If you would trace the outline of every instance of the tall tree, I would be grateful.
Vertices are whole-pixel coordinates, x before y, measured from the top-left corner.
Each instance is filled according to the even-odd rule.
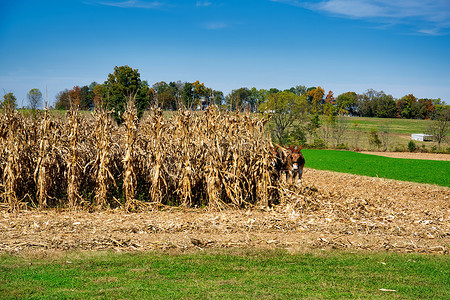
[[[42,102],[42,94],[40,90],[36,88],[34,88],[29,91],[27,95],[27,98],[31,109],[34,110],[38,109],[41,106]]]
[[[222,91],[213,90],[213,95],[211,99],[211,103],[216,105],[219,106],[223,105],[225,103],[225,99],[224,95]]]
[[[307,93],[307,87],[302,85],[298,85],[294,87],[291,87],[288,91],[300,96]]]
[[[140,78],[140,74],[137,69],[133,69],[126,65],[125,66],[115,67],[113,73],[109,74],[107,79],[104,84],[106,86],[107,92],[106,107],[109,109],[114,109],[114,117],[118,123],[122,122],[122,116],[125,110],[127,102],[131,100],[135,101],[136,109],[137,107],[138,117],[142,116],[144,110],[149,106],[150,100],[150,89]]]
[[[287,142],[289,131],[293,129],[295,121],[301,119],[303,114],[306,113],[306,109],[307,105],[306,96],[299,96],[293,93],[286,91],[270,94],[267,101],[260,106],[260,112],[269,112],[272,116],[271,126],[274,137],[278,142],[283,144]]]
[[[227,103],[233,111],[236,110],[240,111],[245,109],[246,108],[251,109],[250,98],[252,93],[251,92],[248,88],[244,87],[236,90],[232,90],[232,92],[226,97]]]
[[[397,109],[397,116],[402,118],[409,119],[414,118],[418,109],[414,108],[417,101],[417,98],[412,94],[408,94],[410,95],[406,95],[397,101],[396,105]]]
[[[375,116],[379,118],[395,118],[396,116],[396,103],[392,95],[387,95],[383,92],[380,92],[375,100],[374,108],[375,110]]]
[[[337,107],[335,106],[336,102],[335,103],[334,93],[330,90],[325,98],[324,102],[323,113],[329,116],[335,116],[337,113]]]
[[[339,114],[345,113],[343,114],[356,115],[357,113],[357,94],[354,92],[345,92],[347,93],[340,94],[336,99],[336,103],[338,110]]]
[[[81,88],[78,86],[74,86],[69,92],[70,100],[70,104],[72,108],[76,108],[78,109],[80,108],[81,98]]]
[[[433,135],[435,140],[438,144],[438,149],[440,149],[441,143],[446,139],[447,135],[450,130],[450,106],[448,105],[447,105],[440,111],[435,119],[431,124],[428,129],[428,132]]]
[[[106,86],[103,84],[98,84],[93,87],[93,92],[94,96],[93,101],[94,101],[94,105],[96,108],[105,107],[105,99],[107,98],[107,94],[108,94]]]
[[[259,90],[254,87],[250,90],[249,104],[250,103],[253,112],[257,110],[261,104],[267,101],[269,92],[265,89],[261,89]]]
[[[172,82],[168,84],[162,80],[161,82],[155,83],[152,87],[155,92],[156,97],[159,108],[160,107],[167,110],[176,110],[177,108],[177,90],[176,85]]]
[[[374,117],[376,112],[376,98],[377,98],[379,94],[380,93],[372,89],[368,89],[365,93],[361,95],[359,93],[357,96],[357,109],[360,116],[367,117]]]
[[[319,87],[312,89],[307,92],[308,101],[311,103],[312,107],[312,112],[314,113],[318,113],[322,111],[322,106],[324,102],[323,99],[325,92],[323,88],[319,86]]]
[[[183,85],[182,89],[181,94],[183,105],[187,108],[192,108],[194,103],[194,87],[192,83],[187,82]]]
[[[60,110],[66,110],[70,109],[70,94],[68,89],[63,90],[65,91],[60,91],[56,96],[55,109]]]
[[[8,93],[4,94],[3,99],[1,103],[1,108],[4,109],[16,109],[17,107],[17,99],[11,91],[10,93]]]
[[[89,86],[85,85],[80,88],[80,109],[83,110],[93,110],[94,106],[94,96],[95,98],[94,89],[96,85],[99,85],[95,82],[92,82]]]

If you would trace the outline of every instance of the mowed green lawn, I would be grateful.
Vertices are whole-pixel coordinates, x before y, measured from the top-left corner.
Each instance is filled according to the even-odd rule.
[[[80,252],[42,259],[5,255],[0,255],[0,299],[89,299],[93,298],[110,299],[291,299],[310,299],[335,298],[348,299],[365,298],[388,299],[450,299],[450,257],[445,255],[436,256],[430,255],[387,253],[341,252],[337,251],[291,254],[285,251],[253,250],[226,250],[200,251],[194,253],[178,255],[156,252],[140,253]]]
[[[333,171],[375,177],[379,177],[397,180],[433,184],[450,187],[450,161],[439,161],[391,158],[348,151],[324,150],[318,150],[306,149],[302,151],[306,161],[306,167],[316,169]]]

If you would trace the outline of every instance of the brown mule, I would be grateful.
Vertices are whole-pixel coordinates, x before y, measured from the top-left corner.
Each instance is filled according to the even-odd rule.
[[[305,160],[301,152],[303,145],[299,146],[295,146],[295,147],[291,145],[287,150],[289,151],[289,158],[288,165],[289,179],[294,179],[294,181],[298,175],[298,180],[301,180],[305,163]]]
[[[290,182],[298,176],[298,179],[301,180],[305,163],[305,160],[301,152],[302,146],[292,146],[292,145],[288,148],[275,144],[275,146],[269,145],[270,152],[273,158],[272,163],[274,170],[274,176],[276,180],[280,179],[282,173],[286,173],[286,181],[290,183]]]

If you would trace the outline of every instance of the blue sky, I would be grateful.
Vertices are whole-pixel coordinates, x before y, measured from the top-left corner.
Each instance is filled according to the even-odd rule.
[[[321,86],[327,91],[332,90],[336,96],[347,91],[362,93],[368,89],[382,90],[398,98],[411,93],[420,98],[440,98],[450,104],[450,0],[325,0],[321,1],[277,0],[240,1],[208,0],[177,1],[165,0],[84,0],[42,1],[0,0],[0,92],[12,92],[17,96],[19,106],[27,104],[26,95],[31,88],[38,88],[45,94],[47,88],[50,105],[54,103],[57,92],[78,85],[87,85],[94,81],[103,83],[115,66],[126,65],[139,69],[142,79],[152,84],[159,81],[199,81],[214,89],[227,93],[241,87],[272,88],[285,89],[296,85]]]

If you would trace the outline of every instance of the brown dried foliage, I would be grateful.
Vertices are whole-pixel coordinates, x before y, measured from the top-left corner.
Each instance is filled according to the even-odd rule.
[[[247,114],[237,114],[221,111],[212,106],[205,112],[180,111],[170,119],[165,119],[160,109],[152,109],[146,118],[139,121],[131,100],[124,115],[124,124],[119,127],[110,117],[111,112],[97,109],[90,115],[80,115],[75,107],[62,118],[58,118],[45,111],[34,117],[25,117],[17,111],[7,111],[0,115],[0,169],[3,175],[0,184],[1,201],[13,212],[25,205],[41,207],[60,207],[96,209],[123,206],[128,212],[151,206],[172,205],[186,207],[207,207],[211,209],[221,209],[229,207],[268,206],[279,202],[284,193],[280,192],[280,183],[273,175],[267,137],[263,130],[267,119]]]

